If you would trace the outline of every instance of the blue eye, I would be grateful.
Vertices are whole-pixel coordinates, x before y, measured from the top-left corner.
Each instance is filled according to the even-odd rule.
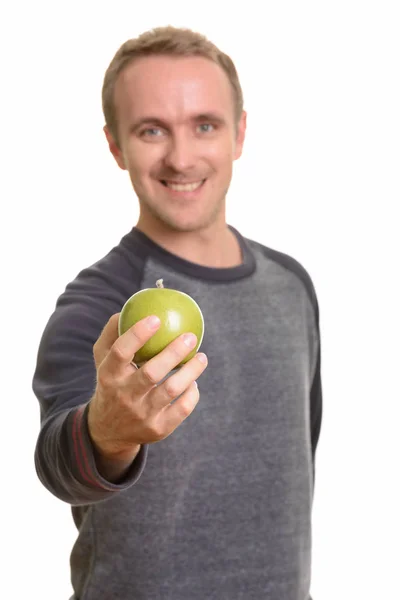
[[[149,128],[144,130],[143,130],[141,135],[150,135],[150,137],[157,137],[157,133],[154,136],[153,133],[155,132],[160,132],[161,130],[157,128]],[[149,133],[150,132],[152,133]]]
[[[208,123],[200,125],[200,128],[213,128],[214,126],[211,124],[206,124]],[[207,132],[211,131],[211,129],[205,131],[204,129],[203,130],[202,132],[208,133]]]

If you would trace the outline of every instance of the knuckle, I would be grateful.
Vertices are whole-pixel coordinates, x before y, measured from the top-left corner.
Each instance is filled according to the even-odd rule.
[[[146,363],[140,370],[144,377],[146,381],[150,383],[153,386],[157,384],[158,383],[158,379],[152,369],[150,364]]]
[[[115,360],[119,362],[124,362],[128,359],[125,352],[123,350],[118,344],[114,344],[110,349],[110,353],[114,360]]]
[[[156,441],[160,441],[161,440],[165,437],[165,433],[161,423],[155,422],[153,422],[149,430],[149,434],[150,434],[152,439]]]
[[[181,344],[174,343],[170,345],[169,350],[172,359],[176,362],[180,361],[185,354],[185,350],[188,350],[188,347],[182,344]]]
[[[180,390],[176,382],[168,378],[164,384],[164,389],[168,397],[172,399],[176,397],[180,394]]]
[[[127,333],[132,340],[133,343],[138,346],[142,346],[145,342],[146,341],[144,337],[140,335],[140,329],[138,328],[138,324],[136,324],[136,325],[130,328]]]
[[[103,388],[107,388],[111,386],[112,384],[112,378],[110,374],[104,366],[100,366],[97,372],[97,381],[100,385]]]
[[[193,409],[193,404],[188,400],[184,400],[180,405],[179,410],[180,408],[180,413],[182,418],[185,419],[192,413]]]

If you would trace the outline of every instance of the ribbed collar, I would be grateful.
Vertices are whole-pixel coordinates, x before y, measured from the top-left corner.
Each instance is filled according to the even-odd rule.
[[[233,226],[227,225],[234,234],[239,242],[242,253],[243,263],[237,266],[226,268],[219,268],[203,266],[180,257],[156,243],[140,230],[135,227],[123,238],[122,243],[125,242],[131,247],[141,248],[141,253],[144,252],[165,263],[175,270],[195,278],[217,282],[221,282],[234,281],[249,276],[254,272],[256,264],[255,259],[246,239],[233,227]]]

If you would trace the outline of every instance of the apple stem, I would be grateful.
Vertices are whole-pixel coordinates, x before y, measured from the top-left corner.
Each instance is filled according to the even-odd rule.
[[[157,288],[161,288],[165,287],[163,285],[163,279],[160,279],[156,281],[156,286]]]

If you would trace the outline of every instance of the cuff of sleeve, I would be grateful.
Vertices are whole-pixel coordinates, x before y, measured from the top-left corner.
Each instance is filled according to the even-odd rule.
[[[112,492],[129,488],[137,482],[141,475],[145,467],[148,453],[148,445],[143,445],[122,480],[115,484],[103,478],[97,469],[93,448],[88,429],[88,414],[89,402],[72,411],[72,426],[74,453],[77,467],[80,477],[85,483],[103,490]]]

